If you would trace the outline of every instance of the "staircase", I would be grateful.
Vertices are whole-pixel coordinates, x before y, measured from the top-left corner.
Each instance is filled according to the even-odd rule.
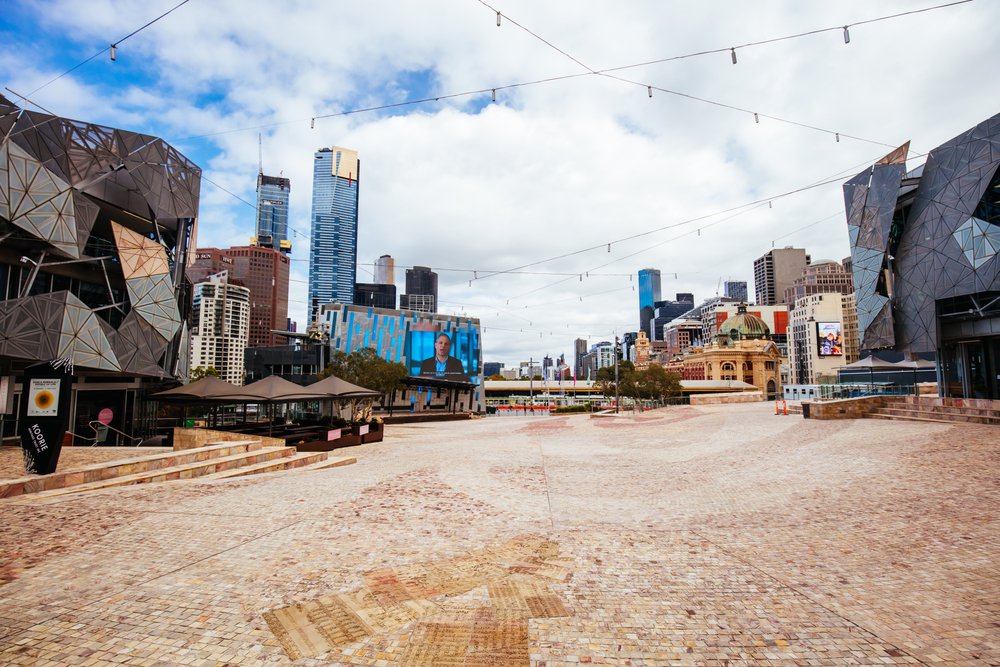
[[[883,406],[864,414],[865,418],[890,419],[942,423],[971,423],[1000,425],[1000,402],[980,399],[959,399],[921,396],[905,396],[895,398]]]
[[[207,479],[222,479],[289,469],[314,470],[351,464],[357,462],[355,457],[330,457],[328,452],[297,452],[295,447],[265,447],[256,439],[212,444],[201,447],[87,466],[42,476],[31,476],[8,480],[0,480],[0,499],[30,494],[32,499],[50,497],[121,486],[203,477]]]

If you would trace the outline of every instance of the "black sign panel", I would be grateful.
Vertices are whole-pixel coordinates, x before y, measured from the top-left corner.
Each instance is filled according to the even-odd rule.
[[[19,411],[19,434],[24,455],[26,472],[32,474],[50,474],[55,472],[61,449],[63,437],[68,427],[71,391],[73,381],[72,364],[67,360],[57,360],[30,366],[25,371]]]

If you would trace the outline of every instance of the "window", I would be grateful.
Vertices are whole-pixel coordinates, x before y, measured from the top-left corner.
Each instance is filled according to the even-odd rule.
[[[720,370],[720,380],[737,380],[735,364],[728,362],[722,362]]]

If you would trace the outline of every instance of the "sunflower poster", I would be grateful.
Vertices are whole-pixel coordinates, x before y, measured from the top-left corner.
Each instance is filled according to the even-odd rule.
[[[31,417],[48,416],[58,416],[60,385],[60,379],[54,378],[36,378],[30,380],[27,407],[27,416]]]

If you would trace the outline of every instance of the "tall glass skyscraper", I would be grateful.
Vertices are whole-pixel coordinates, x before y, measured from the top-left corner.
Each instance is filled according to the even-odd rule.
[[[661,272],[657,269],[646,268],[642,269],[638,272],[639,287],[639,305],[640,309],[647,307],[653,307],[656,302],[661,300]]]
[[[257,245],[264,247],[273,248],[287,254],[291,253],[291,244],[288,238],[288,220],[289,208],[290,180],[282,177],[267,176],[261,172],[258,176],[257,191],[258,196],[257,205],[257,220],[256,229]]]
[[[313,183],[309,277],[309,294],[310,322],[316,322],[320,306],[330,303],[353,304],[354,286],[356,281],[359,184],[359,163],[357,151],[334,146],[320,149],[315,153]]]

